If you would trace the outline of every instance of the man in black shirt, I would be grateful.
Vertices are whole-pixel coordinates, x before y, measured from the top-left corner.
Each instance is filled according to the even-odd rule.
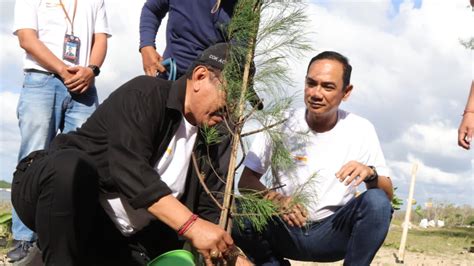
[[[213,126],[222,121],[225,108],[225,92],[220,78],[227,52],[227,44],[217,44],[205,50],[188,71],[187,75],[174,82],[143,76],[131,80],[112,93],[82,127],[75,132],[59,135],[52,143],[49,150],[35,152],[20,162],[14,175],[12,191],[12,202],[22,221],[37,233],[44,262],[48,265],[104,265],[113,263],[123,265],[144,264],[157,255],[180,246],[176,231],[193,245],[205,258],[206,264],[211,265],[210,254],[224,253],[234,244],[229,234],[212,222],[216,222],[220,211],[204,190],[200,183],[191,161],[191,151],[198,157],[200,171],[205,173],[205,183],[211,191],[223,191],[224,185],[213,170],[222,167],[206,165],[202,162],[219,163],[217,149],[206,147],[199,129],[202,125]]]

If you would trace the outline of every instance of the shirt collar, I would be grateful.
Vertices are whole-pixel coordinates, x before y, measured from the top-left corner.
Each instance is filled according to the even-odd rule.
[[[186,90],[186,84],[187,84],[185,75],[184,77],[183,75],[182,77],[172,83],[167,102],[167,107],[178,111],[183,114]]]

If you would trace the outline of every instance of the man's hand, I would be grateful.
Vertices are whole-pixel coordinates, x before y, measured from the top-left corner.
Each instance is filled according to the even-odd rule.
[[[470,149],[470,145],[472,138],[474,130],[474,113],[470,112],[465,112],[463,116],[463,118],[458,130],[458,145],[464,148],[465,149]]]
[[[95,76],[91,68],[87,67],[77,66],[67,68],[67,72],[68,72],[74,76],[65,79],[63,78],[65,85],[71,93],[81,94],[85,92],[85,91],[94,84]]]
[[[342,166],[342,167],[336,174],[336,178],[338,178],[340,182],[342,182],[346,185],[347,185],[351,184],[354,180],[354,186],[358,186],[359,185],[368,177],[374,174],[374,171],[369,167],[363,164],[356,161],[351,161]]]
[[[163,59],[158,53],[154,47],[152,46],[145,46],[140,49],[141,54],[142,56],[143,68],[146,75],[155,77],[157,75],[157,71],[161,73],[166,72],[165,68],[161,63]]]
[[[226,252],[233,244],[233,241],[230,235],[224,230],[217,225],[209,222],[202,219],[198,218],[195,223],[184,235],[187,238],[191,241],[191,243],[205,259],[206,265],[211,266],[213,265],[211,255],[217,255],[217,257],[222,257],[222,254]]]
[[[274,202],[279,208],[279,209],[283,214],[281,215],[284,221],[291,226],[301,227],[305,225],[307,218],[307,212],[305,208],[299,204],[294,204],[292,197],[283,195],[277,192],[273,191],[269,191],[265,196],[265,198]]]

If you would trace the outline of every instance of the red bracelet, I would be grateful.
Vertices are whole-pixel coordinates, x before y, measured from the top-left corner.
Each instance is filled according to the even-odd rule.
[[[193,214],[178,230],[178,235],[180,236],[187,232],[196,221],[198,217],[198,215],[197,214]]]

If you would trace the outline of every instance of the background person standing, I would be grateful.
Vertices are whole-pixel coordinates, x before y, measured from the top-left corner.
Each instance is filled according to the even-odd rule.
[[[101,66],[105,58],[107,47],[107,38],[110,34],[106,13],[103,0],[48,0],[44,1],[32,0],[17,0],[15,6],[14,34],[18,37],[21,48],[25,50],[24,67],[25,77],[17,109],[21,139],[21,143],[18,159],[20,160],[31,152],[47,147],[58,131],[65,132],[74,130],[84,122],[96,108],[98,101],[96,89],[94,85],[95,77],[99,75]],[[20,261],[26,257],[36,238],[35,234],[24,225],[13,209],[12,214],[12,230],[14,242],[13,248],[8,252],[7,257],[13,262]]]

